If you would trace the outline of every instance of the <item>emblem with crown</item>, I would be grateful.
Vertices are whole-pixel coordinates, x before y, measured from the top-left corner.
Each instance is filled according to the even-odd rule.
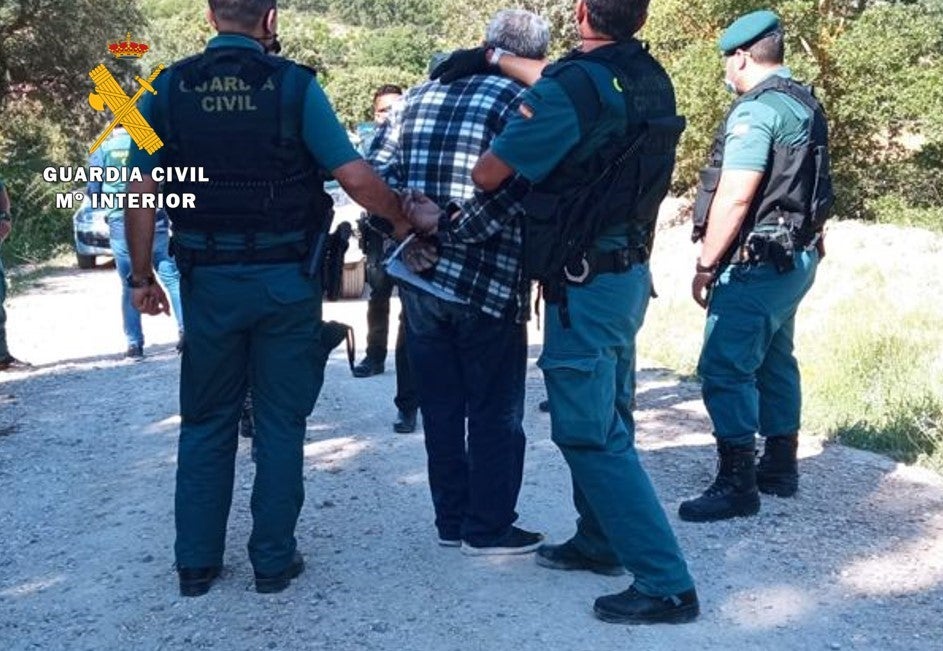
[[[126,40],[122,42],[120,41],[107,44],[109,51],[117,58],[141,58],[149,49],[149,45],[142,43],[138,43],[131,40],[130,31],[126,36]]]

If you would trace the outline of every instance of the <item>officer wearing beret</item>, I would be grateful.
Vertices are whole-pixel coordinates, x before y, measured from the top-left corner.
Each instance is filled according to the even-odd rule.
[[[302,470],[306,419],[322,386],[325,356],[321,349],[321,283],[308,254],[329,222],[331,204],[323,189],[322,171],[329,171],[356,201],[372,212],[394,220],[394,232],[401,236],[408,230],[395,195],[353,149],[312,71],[273,54],[279,51],[275,0],[209,0],[208,20],[220,34],[210,40],[204,52],[175,64],[155,81],[156,96],[146,95],[140,110],[165,145],[152,155],[136,150],[131,163],[145,174],[143,182],[131,183],[130,193],[158,191],[150,172],[156,165],[204,169],[208,182],[164,182],[164,192],[195,193],[195,208],[170,210],[186,331],[180,382],[181,423],[176,490],[176,558],[181,594],[192,597],[206,593],[221,571],[233,484],[238,422],[248,384],[253,392],[257,462],[251,504],[253,525],[248,547],[257,592],[279,592],[305,568],[293,534],[304,497]],[[129,209],[125,216],[132,263],[131,284],[135,307],[148,314],[167,312],[167,298],[152,277],[151,255],[154,222],[153,209]]]
[[[728,87],[739,95],[719,128],[709,166],[703,170],[695,207],[695,240],[704,240],[692,283],[693,299],[708,310],[705,337],[698,367],[706,409],[712,419],[720,461],[715,482],[699,497],[682,503],[678,512],[683,520],[700,522],[753,515],[760,509],[759,491],[784,497],[794,495],[798,486],[797,450],[801,397],[799,369],[792,351],[796,309],[813,283],[820,256],[822,227],[833,201],[828,167],[827,126],[824,111],[809,89],[795,82],[783,64],[784,34],[778,17],[770,11],[755,11],[734,21],[719,39]],[[755,434],[765,438],[764,454],[755,465]]]

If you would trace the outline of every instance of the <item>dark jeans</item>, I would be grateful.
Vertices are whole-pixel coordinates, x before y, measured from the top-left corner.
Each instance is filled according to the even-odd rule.
[[[406,323],[409,355],[417,378],[424,425],[430,488],[440,537],[452,540],[460,538],[474,545],[487,545],[504,535],[517,518],[515,508],[521,485],[525,440],[522,424],[527,350],[526,327],[509,319],[499,319],[486,315],[477,308],[444,301],[421,291],[401,288],[401,299],[407,315]]]
[[[367,275],[371,290],[367,312],[368,330],[366,356],[372,360],[382,363],[386,360],[389,323],[390,301],[394,285],[393,279],[385,273],[378,260],[370,256],[367,261]],[[395,359],[397,391],[394,402],[398,409],[406,411],[415,411],[419,405],[418,393],[406,349],[406,338],[403,312],[401,311],[396,343]]]

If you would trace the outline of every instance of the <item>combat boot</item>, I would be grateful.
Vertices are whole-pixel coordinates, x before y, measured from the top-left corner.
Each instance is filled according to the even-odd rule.
[[[798,434],[788,436],[770,436],[765,439],[764,451],[757,468],[756,475],[758,488],[761,492],[782,497],[791,497],[797,492],[799,479],[797,458]]]
[[[679,509],[679,515],[682,520],[693,522],[706,522],[753,515],[759,511],[760,501],[756,483],[755,444],[741,445],[736,446],[718,439],[717,445],[719,458],[717,477],[710,487],[699,497],[682,503]]]

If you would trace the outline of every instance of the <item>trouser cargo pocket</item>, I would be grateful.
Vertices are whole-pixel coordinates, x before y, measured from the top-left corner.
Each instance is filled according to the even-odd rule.
[[[614,363],[609,362],[597,353],[587,354],[545,353],[538,359],[538,366],[544,372],[552,418],[552,439],[559,446],[603,448],[606,443],[613,413],[615,384],[614,377]]]

